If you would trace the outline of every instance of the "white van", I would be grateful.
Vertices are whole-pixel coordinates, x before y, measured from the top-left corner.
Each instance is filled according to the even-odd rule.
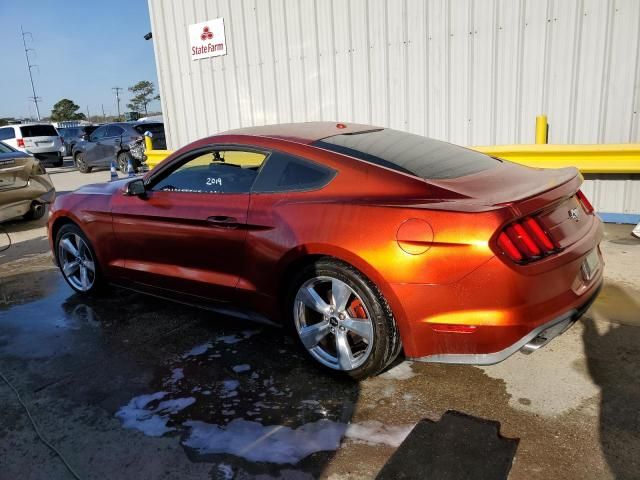
[[[39,160],[44,163],[49,163],[56,167],[62,166],[63,162],[64,143],[54,126],[50,124],[36,123],[27,123],[25,124],[9,125],[0,127],[0,140],[13,147],[21,151],[29,153]]]

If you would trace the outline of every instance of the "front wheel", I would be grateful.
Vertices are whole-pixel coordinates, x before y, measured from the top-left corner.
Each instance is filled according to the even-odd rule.
[[[296,278],[289,300],[289,307],[293,317],[293,324],[300,342],[309,355],[325,368],[343,372],[355,379],[363,379],[380,373],[398,356],[401,346],[398,330],[390,307],[377,287],[359,271],[347,264],[331,259],[324,259],[307,266]]]
[[[118,167],[122,173],[127,174],[128,172],[128,165],[131,160],[132,166],[135,172],[135,168],[133,164],[133,159],[129,152],[123,151],[118,154],[117,159]]]
[[[85,153],[79,152],[77,153],[76,153],[74,158],[77,169],[82,173],[90,173],[92,169],[92,167],[88,166],[85,159],[84,154]]]
[[[103,286],[103,282],[100,270],[95,253],[89,241],[80,228],[72,224],[62,226],[56,237],[55,247],[56,249],[56,259],[59,267],[67,283],[76,291],[82,293],[93,293],[99,290]]]

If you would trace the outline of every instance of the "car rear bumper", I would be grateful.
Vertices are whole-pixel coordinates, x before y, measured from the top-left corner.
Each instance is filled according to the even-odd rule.
[[[601,281],[596,290],[584,304],[577,308],[571,309],[558,317],[537,327],[511,345],[497,352],[480,354],[439,354],[415,358],[410,360],[425,362],[450,363],[462,364],[489,365],[501,362],[518,351],[527,354],[532,353],[547,344],[552,340],[566,331],[574,325],[588,309],[596,299],[602,286]]]
[[[48,175],[41,175],[36,177],[31,177],[29,185],[18,189],[8,190],[0,192],[0,222],[2,222],[25,215],[30,209],[34,201],[43,204],[48,204],[53,202],[55,198],[55,190]]]
[[[51,162],[58,162],[63,159],[62,153],[58,151],[54,151],[56,152],[34,153],[33,152],[33,156],[40,161],[44,163]]]
[[[405,284],[390,284],[394,298],[399,299],[392,306],[399,325],[406,357],[427,361],[484,364],[498,362],[531,343],[526,349],[530,351],[544,343],[543,338],[556,336],[577,319],[596,296],[602,283],[604,263],[598,246],[603,234],[602,223],[596,219],[583,239],[556,256],[540,261],[547,262],[535,271],[522,269],[504,260],[494,257],[458,281],[447,285]],[[588,256],[596,252],[599,262],[598,268],[587,279],[582,269]],[[561,328],[548,330],[564,322]]]

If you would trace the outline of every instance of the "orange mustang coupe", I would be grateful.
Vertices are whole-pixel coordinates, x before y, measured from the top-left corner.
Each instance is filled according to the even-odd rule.
[[[64,278],[77,292],[94,292],[107,282],[191,304],[276,321],[292,327],[308,355],[324,366],[360,379],[383,371],[402,350],[408,358],[418,361],[487,364],[499,362],[519,350],[528,354],[572,326],[594,300],[602,283],[603,263],[599,247],[603,226],[579,187],[583,179],[575,168],[548,170],[522,166],[442,142],[395,130],[364,125],[318,122],[239,129],[202,139],[177,151],[143,177],[87,186],[55,200],[48,225],[51,246]]]

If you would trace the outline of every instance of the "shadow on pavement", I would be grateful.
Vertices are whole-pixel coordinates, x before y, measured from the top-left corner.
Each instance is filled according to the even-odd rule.
[[[585,317],[583,338],[589,373],[591,377],[601,390],[601,397],[599,430],[601,446],[610,469],[617,480],[637,479],[640,471],[640,460],[637,456],[640,446],[640,330],[640,323],[640,302],[629,292],[619,285],[606,285],[599,300],[593,306],[596,315],[603,315],[613,323],[596,322],[592,319]]]

